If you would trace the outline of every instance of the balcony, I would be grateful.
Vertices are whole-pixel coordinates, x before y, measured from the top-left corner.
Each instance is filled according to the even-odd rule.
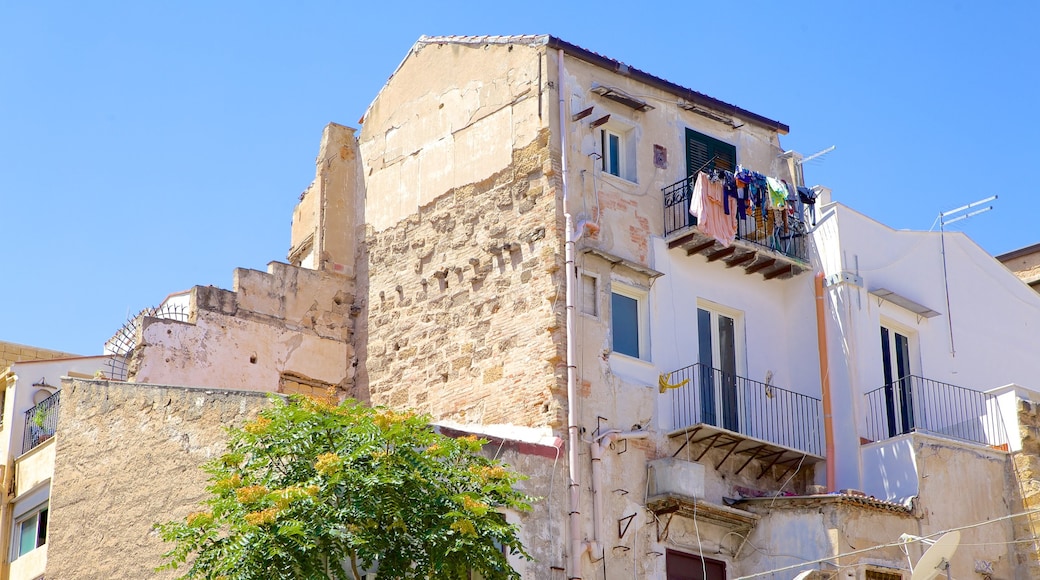
[[[962,441],[1007,450],[1008,438],[995,395],[915,376],[908,376],[867,393],[867,437],[872,441],[879,441],[912,432],[922,432]]]
[[[664,200],[664,233],[669,249],[682,248],[690,255],[697,254],[705,255],[709,262],[721,261],[729,268],[741,266],[747,274],[761,273],[765,279],[784,279],[793,277],[808,269],[808,239],[806,225],[795,216],[789,216],[787,229],[781,225],[772,227],[759,217],[738,220],[737,237],[733,244],[727,247],[701,232],[696,226],[696,218],[689,213],[690,203],[694,182],[690,176],[662,189]]]
[[[671,389],[662,384],[662,391],[670,390],[673,426],[669,436],[686,438],[683,447],[688,445],[699,451],[699,456],[689,458],[698,461],[711,449],[725,449],[726,453],[716,466],[717,470],[731,455],[747,456],[737,474],[756,459],[764,463],[759,479],[774,466],[786,467],[788,471],[808,462],[822,462],[821,427],[821,403],[819,399],[721,371],[702,364],[695,364],[674,371],[666,377]]]
[[[55,435],[57,422],[60,398],[60,391],[58,391],[25,412],[25,428],[22,449],[22,454],[26,453]]]

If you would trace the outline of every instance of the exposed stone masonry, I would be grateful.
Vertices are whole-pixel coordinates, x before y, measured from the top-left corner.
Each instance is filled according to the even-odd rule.
[[[367,234],[368,270],[367,332],[367,369],[369,394],[373,403],[415,408],[436,418],[483,424],[517,424],[530,427],[559,426],[563,418],[565,377],[564,356],[561,214],[555,190],[547,130],[532,143],[513,152],[511,166],[484,181],[449,191],[395,226]]]
[[[161,554],[170,549],[152,528],[153,523],[182,518],[199,507],[204,497],[207,474],[198,467],[226,450],[226,427],[239,426],[269,403],[263,393],[184,388],[99,381],[63,381],[54,475],[51,487],[47,577],[66,579],[131,578],[175,578],[178,571],[155,572],[155,567],[163,563]]]
[[[1012,455],[1013,466],[1022,500],[1021,506],[1023,511],[1040,508],[1040,406],[1021,399],[1018,403],[1018,421],[1022,443],[1022,450]],[[1016,565],[1028,571],[1030,578],[1040,578],[1040,554],[1037,542],[1015,544],[1014,553],[1017,559]],[[1040,513],[1014,519],[1015,539],[1024,539],[1040,537]],[[1012,512],[1017,511],[1012,505]]]

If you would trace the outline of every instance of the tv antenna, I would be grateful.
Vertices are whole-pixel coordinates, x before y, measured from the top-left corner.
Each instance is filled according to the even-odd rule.
[[[966,211],[997,199],[997,194],[945,212],[941,212],[937,218],[940,228],[941,252],[943,264],[943,268],[947,314],[951,348],[951,356],[955,357],[955,350],[950,302],[947,263],[945,249],[945,226],[949,224],[975,216],[993,209],[992,204],[987,207],[966,213]],[[934,228],[934,223],[930,231]]]
[[[821,157],[835,150],[837,146],[833,145],[803,158],[800,162],[801,166],[810,161]]]
[[[947,580],[952,580],[950,569],[950,564],[952,557],[959,545],[960,531],[952,531],[945,534],[936,540],[905,534],[899,538],[904,541],[904,550],[910,563],[909,551],[905,549],[905,544],[914,541],[918,541],[931,545],[918,561],[916,568],[911,565],[912,572],[910,580],[932,580],[944,571]]]

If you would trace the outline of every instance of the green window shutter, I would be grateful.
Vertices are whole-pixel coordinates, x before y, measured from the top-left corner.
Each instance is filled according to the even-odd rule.
[[[735,171],[736,165],[736,150],[734,146],[690,129],[686,129],[687,175],[692,177],[698,170],[704,171],[716,168],[722,170]]]

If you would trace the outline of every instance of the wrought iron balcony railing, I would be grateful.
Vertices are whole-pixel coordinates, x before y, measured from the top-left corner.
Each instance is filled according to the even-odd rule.
[[[806,225],[795,215],[788,215],[786,228],[782,222],[771,217],[763,218],[759,209],[748,213],[747,219],[738,219],[734,214],[733,219],[737,220],[737,239],[776,252],[803,262],[808,262]],[[687,177],[662,189],[664,201],[664,236],[697,225],[697,219],[689,213],[694,183],[694,177]]]
[[[868,407],[867,424],[867,437],[873,441],[877,441],[916,431],[931,433],[973,443],[1006,449],[1008,442],[1006,431],[995,396],[974,390],[916,376],[909,376],[866,393]]]
[[[671,384],[687,383],[672,389],[672,411],[675,431],[700,424],[710,425],[784,447],[822,456],[821,433],[821,403],[819,399],[729,373],[701,364],[695,364],[674,371],[667,377]]]
[[[60,401],[60,391],[53,394],[25,412],[25,428],[22,449],[23,454],[38,446],[55,435]]]

